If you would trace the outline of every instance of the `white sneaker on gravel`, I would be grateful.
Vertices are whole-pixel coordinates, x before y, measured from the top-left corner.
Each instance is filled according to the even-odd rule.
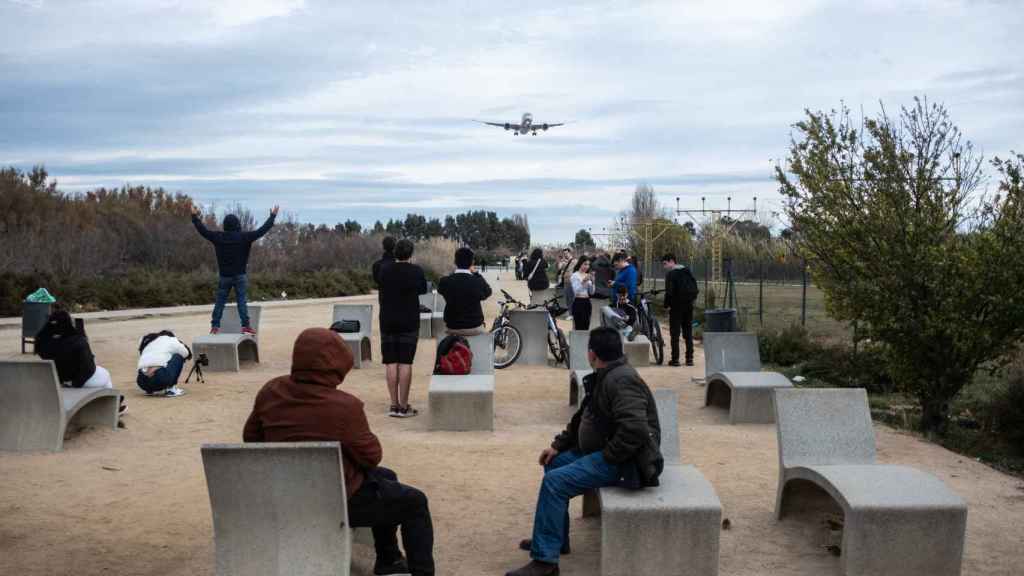
[[[164,391],[163,396],[168,397],[178,397],[184,395],[186,392],[182,389],[175,386],[170,388],[169,388]]]

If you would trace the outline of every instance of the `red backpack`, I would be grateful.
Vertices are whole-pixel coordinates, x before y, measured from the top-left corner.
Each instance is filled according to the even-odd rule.
[[[471,373],[473,354],[465,337],[456,335],[447,335],[438,345],[434,374],[443,375],[467,375]]]

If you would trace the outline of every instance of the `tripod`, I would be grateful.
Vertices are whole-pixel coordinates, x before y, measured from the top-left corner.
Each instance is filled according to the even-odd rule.
[[[205,384],[205,380],[202,368],[202,358],[197,358],[193,363],[192,367],[185,380],[185,383],[188,383],[193,374],[197,377],[197,383]]]

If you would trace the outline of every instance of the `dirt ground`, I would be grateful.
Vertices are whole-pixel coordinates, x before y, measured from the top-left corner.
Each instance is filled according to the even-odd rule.
[[[70,433],[62,454],[0,454],[0,575],[121,575],[177,576],[213,574],[213,543],[210,510],[198,447],[205,442],[238,442],[254,396],[264,382],[289,370],[292,342],[303,328],[330,324],[329,304],[302,307],[264,309],[260,338],[262,364],[239,373],[209,373],[206,384],[185,384],[188,395],[175,399],[146,397],[133,385],[137,342],[144,333],[170,328],[187,341],[208,329],[207,315],[94,323],[86,325],[98,363],[110,369],[117,387],[127,393],[129,408],[122,431],[92,429]],[[515,366],[497,373],[494,432],[427,432],[426,395],[433,354],[431,341],[422,341],[415,367],[412,402],[422,410],[418,419],[390,419],[382,365],[352,372],[342,386],[365,401],[371,427],[384,443],[384,464],[396,470],[403,481],[423,489],[430,498],[436,537],[435,553],[440,576],[500,575],[528,560],[515,544],[530,533],[535,500],[541,476],[535,457],[572,415],[567,402],[568,374],[564,368]],[[721,534],[720,573],[725,576],[840,575],[839,560],[825,551],[826,535],[820,517],[806,516],[776,522],[773,512],[778,466],[774,425],[729,426],[725,411],[702,407],[703,391],[690,377],[704,374],[700,349],[695,368],[644,367],[639,371],[652,388],[675,388],[680,392],[679,415],[683,462],[696,465],[715,487],[732,528]],[[969,508],[963,575],[1024,575],[1024,482],[912,436],[876,426],[880,462],[905,464],[933,473],[967,501]],[[573,553],[562,560],[563,575],[598,574],[600,519],[580,519],[579,501],[573,501]],[[0,330],[0,357],[17,357],[19,330]],[[357,545],[355,574],[371,574],[372,552]],[[524,299],[524,285],[505,281],[502,286]],[[374,360],[379,360],[379,346],[374,338]],[[375,297],[359,297],[352,301],[375,302]],[[492,298],[487,313],[493,317],[496,307]]]

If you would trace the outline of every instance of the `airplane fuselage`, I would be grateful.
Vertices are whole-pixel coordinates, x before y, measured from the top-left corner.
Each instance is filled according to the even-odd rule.
[[[527,134],[531,131],[532,127],[532,115],[529,113],[525,113],[522,118],[520,125],[519,133],[523,135]]]

